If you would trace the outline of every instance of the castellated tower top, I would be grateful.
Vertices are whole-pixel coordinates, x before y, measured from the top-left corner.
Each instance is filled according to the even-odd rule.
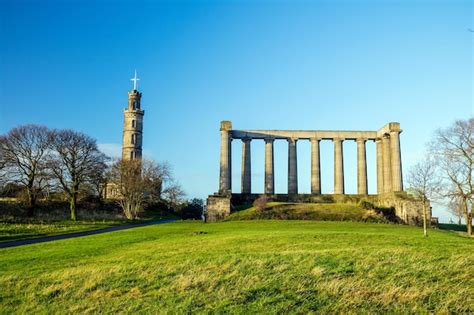
[[[128,92],[128,105],[124,112],[123,138],[122,151],[122,159],[126,160],[141,159],[142,155],[143,125],[144,110],[141,109],[141,98],[142,94],[137,89],[137,81],[139,80],[135,70],[135,77],[131,79],[134,83],[133,90]]]
[[[131,90],[133,91],[128,92],[128,106],[127,110],[140,110],[141,108],[141,99],[142,93],[141,93],[136,90]]]

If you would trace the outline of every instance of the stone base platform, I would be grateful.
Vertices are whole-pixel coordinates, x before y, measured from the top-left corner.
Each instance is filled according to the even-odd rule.
[[[295,194],[297,195],[281,194],[267,195],[269,202],[283,202],[306,203],[337,203],[358,204],[362,199],[373,203],[375,206],[393,208],[395,209],[395,214],[404,224],[419,225],[423,221],[422,206],[422,201],[418,200],[405,192],[393,192],[383,194],[373,195],[323,194],[319,195],[305,194]],[[221,195],[217,194],[208,196],[207,203],[206,222],[214,222],[222,220],[229,216],[235,206],[251,204],[262,194],[233,194]],[[431,219],[431,210],[429,202],[427,205],[428,210],[428,223]]]

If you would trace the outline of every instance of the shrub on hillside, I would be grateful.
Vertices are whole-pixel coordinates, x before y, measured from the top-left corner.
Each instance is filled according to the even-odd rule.
[[[387,223],[389,222],[381,212],[378,212],[372,209],[366,212],[362,218],[362,221],[367,222],[379,222],[377,223],[383,222]]]
[[[268,197],[265,195],[261,195],[254,201],[253,206],[255,207],[257,215],[258,214],[262,214],[266,207],[268,201]]]
[[[176,212],[178,216],[179,216],[183,219],[201,219],[202,211],[203,211],[204,201],[201,199],[195,198],[186,202],[185,206],[180,209],[180,210]]]
[[[358,204],[362,209],[368,210],[375,209],[375,208],[374,204],[364,199],[361,199]]]

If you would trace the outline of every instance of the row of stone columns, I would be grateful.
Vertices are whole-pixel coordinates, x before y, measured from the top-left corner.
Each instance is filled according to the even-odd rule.
[[[380,139],[376,139],[377,173],[377,192],[382,193],[403,190],[402,183],[399,132],[391,132],[390,134],[386,134]],[[220,193],[231,193],[231,139],[228,131],[221,128],[221,144]],[[368,195],[367,180],[366,139],[356,139],[357,147],[357,194]],[[344,138],[334,138],[334,190],[334,194],[344,194],[344,177],[343,144]],[[265,175],[264,194],[275,194],[274,163],[274,138],[268,136],[265,140]],[[320,147],[320,139],[311,138],[311,194],[321,194]],[[298,194],[297,156],[297,139],[288,138],[288,194]],[[251,138],[243,138],[242,143],[242,180],[241,185],[243,194],[251,194]]]
[[[401,156],[399,135],[400,131],[391,131],[390,133],[386,133],[380,138],[376,139],[377,174],[377,193],[381,193],[403,191]]]

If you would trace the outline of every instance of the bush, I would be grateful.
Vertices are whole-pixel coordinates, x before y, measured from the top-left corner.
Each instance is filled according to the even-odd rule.
[[[375,208],[374,204],[364,199],[361,199],[358,204],[362,209],[369,210],[375,209]]]
[[[373,210],[368,210],[367,213],[363,216],[362,220],[365,222],[375,222],[373,223],[380,222],[389,222],[381,212],[378,212],[372,209]]]
[[[203,210],[204,202],[202,199],[194,198],[186,203],[184,207],[180,209],[177,213],[182,219],[201,219],[202,212]]]
[[[268,197],[265,195],[261,195],[254,201],[253,206],[255,207],[257,215],[258,214],[262,214],[266,207],[268,201]]]

